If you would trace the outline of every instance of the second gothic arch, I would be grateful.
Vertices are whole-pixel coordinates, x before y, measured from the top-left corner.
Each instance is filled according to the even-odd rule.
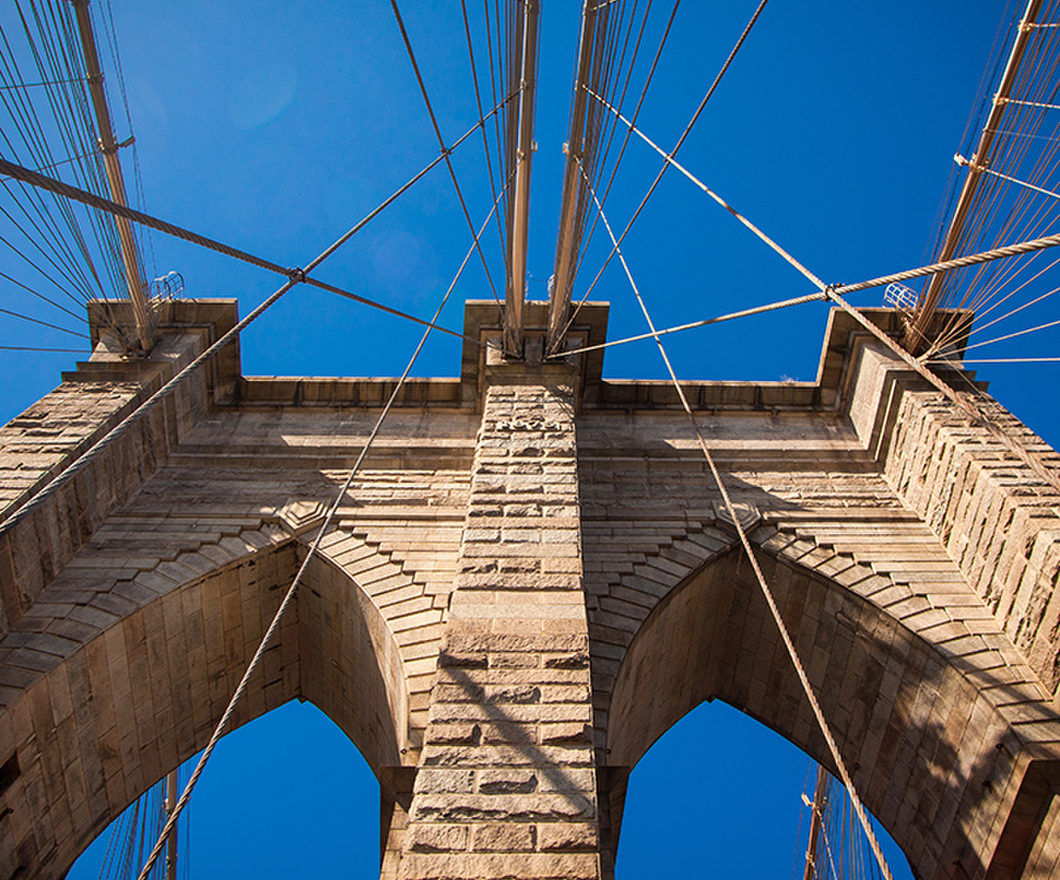
[[[1022,752],[1011,704],[1024,695],[991,678],[994,661],[989,652],[960,657],[835,578],[837,556],[763,528],[756,536],[773,552],[759,552],[760,561],[862,799],[904,850],[918,876],[960,878],[1025,856],[1030,843],[1027,832],[1010,826],[977,831],[972,827],[1016,798],[1041,811],[1038,777],[1055,769],[1051,761],[1033,762]],[[608,762],[615,768],[632,768],[657,739],[703,700],[721,699],[776,731],[826,767],[832,760],[746,558],[738,548],[721,549],[669,590],[644,619],[623,655],[606,705]],[[846,582],[873,578],[872,570],[841,559]],[[611,798],[616,821],[620,821],[621,799]]]

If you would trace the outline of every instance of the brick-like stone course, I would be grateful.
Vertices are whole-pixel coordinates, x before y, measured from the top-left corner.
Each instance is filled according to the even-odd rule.
[[[487,391],[471,479],[467,516],[430,705],[426,733],[409,814],[408,831],[391,837],[383,877],[445,877],[469,879],[501,876],[600,878],[599,825],[590,694],[589,639],[582,582],[573,391],[569,376],[544,377],[513,366],[499,371]]]
[[[346,730],[381,780],[387,878],[609,877],[628,773],[652,742],[702,699],[725,699],[824,761],[825,748],[673,391],[655,383],[580,383],[567,368],[481,365],[482,375],[418,386],[405,393],[347,496],[235,721],[245,723],[290,698],[310,699]],[[1049,663],[1053,651],[1055,499],[932,394],[835,319],[818,385],[712,383],[689,387],[701,420],[806,668],[866,803],[893,833],[924,879],[981,879],[988,870],[1047,873],[1056,863],[1055,768],[1060,765],[1060,727]],[[17,544],[0,544],[0,593],[17,612],[0,637],[0,763],[18,762],[12,782],[0,795],[0,875],[60,877],[80,849],[133,797],[206,740],[282,593],[370,431],[390,380],[238,380],[230,362],[165,412],[148,448],[132,437],[120,492],[89,480],[68,497],[88,504],[75,530],[66,511],[42,512]],[[128,371],[104,345],[97,365],[70,380],[121,403]],[[26,467],[54,466],[27,449]],[[478,386],[484,411],[471,407]]]

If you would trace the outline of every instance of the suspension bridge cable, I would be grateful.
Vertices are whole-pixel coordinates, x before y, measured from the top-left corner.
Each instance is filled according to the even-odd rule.
[[[30,185],[103,210],[136,223],[270,271],[290,277],[299,270],[290,269],[176,225],[96,195],[0,158],[0,172]],[[382,210],[444,160],[448,160],[448,154],[465,142],[486,120],[482,119],[433,160],[384,202],[376,211]],[[356,226],[325,252],[324,259],[360,228]],[[490,115],[496,113],[501,104],[490,111]]]
[[[85,317],[74,312],[12,277],[0,271],[0,277],[19,287],[78,321],[85,323],[86,321]],[[51,280],[46,274],[45,276],[50,282]]]
[[[1029,253],[1060,245],[1060,234],[1057,234],[988,250],[975,254],[954,258],[913,269],[878,277],[854,284],[836,286],[831,290],[834,294],[843,295],[888,284],[931,275],[951,269],[974,265],[1016,255]]]
[[[674,4],[639,96],[632,118],[635,123],[638,118],[672,28],[673,23],[680,5],[680,0],[675,0]],[[627,129],[607,183],[600,198],[601,204],[607,205],[608,197],[632,135],[632,132]],[[594,212],[591,226],[580,247],[581,253],[575,262],[574,275],[579,272],[588,252],[588,248],[597,227],[599,216]],[[645,24],[649,12],[645,11]]]
[[[375,423],[344,483],[331,505],[309,549],[249,663],[221,718],[215,728],[177,802],[173,807],[161,832],[139,875],[139,880],[146,880],[166,844],[166,839],[189,800],[197,782],[245,691],[265,652],[272,640],[286,611],[292,602],[303,577],[319,549],[321,543],[369,452],[430,334],[432,328],[428,326]],[[497,208],[496,200],[488,216],[476,234],[476,242],[472,244],[435,312],[432,324],[438,320],[470,259],[477,247],[477,240],[485,230]]]
[[[727,202],[707,186],[674,158],[672,154],[667,153],[602,97],[590,91],[593,97],[609,110],[633,132],[663,157],[666,164],[671,165],[749,229],[765,243],[822,290],[826,287],[825,283]]]
[[[736,513],[727,489],[670,360],[620,248],[605,215],[602,221],[612,241],[615,253],[618,257],[656,343],[667,370],[722,498],[724,508],[730,512],[731,519],[781,637],[833,760],[837,766],[871,847],[887,880],[893,879],[865,811],[808,676],[803,666],[768,583],[760,567],[744,528]],[[597,210],[603,211],[597,200]]]
[[[91,202],[104,209],[125,216],[132,221],[155,229],[290,278],[296,276],[300,270],[287,268],[175,226],[166,222],[54,180],[50,178],[44,178],[26,169],[21,169],[18,174],[25,172],[26,180],[34,185],[51,188],[61,194],[79,201]],[[423,325],[427,323],[423,319],[311,277],[306,275],[301,281],[311,286],[332,292],[377,310]],[[381,205],[377,212],[388,205],[442,161],[440,157],[434,160]],[[463,334],[441,327],[434,327],[444,333],[462,338]],[[12,164],[0,159],[0,170]],[[341,246],[345,239],[340,239],[335,246]]]
[[[475,247],[480,257],[489,284],[499,308],[502,306],[484,254],[481,249],[480,244],[453,166],[450,157],[451,148],[447,148],[432,105],[403,20],[396,0],[389,0],[399,28],[436,136],[456,191],[457,196],[467,224],[474,238]]]
[[[45,176],[4,159],[0,158],[0,172],[32,186],[105,211],[141,225],[156,229],[169,235],[265,269],[286,275],[290,270],[230,246],[99,196],[56,179]],[[424,174],[440,161],[440,156],[420,174]]]
[[[747,38],[769,0],[760,0],[760,2],[696,110],[673,148],[668,155],[672,159],[679,151]],[[647,191],[611,250],[570,317],[566,323],[562,337],[574,322],[581,307],[586,301],[616,252],[618,246],[623,242],[661,181],[670,163],[665,162]]]
[[[986,309],[976,309],[976,319],[981,320],[1050,270],[1060,263],[1060,258],[1057,258],[1004,296],[999,298]],[[1007,313],[984,324],[979,324],[968,332],[969,336],[993,325],[1046,298],[1056,292],[1056,288],[1018,306]],[[951,331],[942,337],[945,341],[933,343],[933,347],[936,351],[957,340],[957,335],[955,331]]]
[[[0,313],[56,330],[86,339],[90,338],[88,335],[23,314],[2,308],[0,308]]]
[[[834,302],[846,311],[909,365],[980,425],[1012,451],[1042,479],[1060,490],[1060,477],[1045,467],[1039,459],[996,424],[967,396],[959,394],[947,383],[883,332],[842,297],[848,293],[912,278],[933,275],[946,269],[973,265],[997,259],[1035,251],[1060,244],[1060,234],[990,250],[982,253],[951,259],[929,266],[881,277],[857,284],[829,286],[747,219],[718,197],[711,195],[764,242],[796,268]],[[612,251],[617,253],[621,240],[616,238]],[[665,164],[676,164],[670,154]],[[653,327],[651,335],[661,344]],[[978,389],[973,388],[973,394],[978,395]]]
[[[1010,333],[1006,335],[987,340],[974,343],[966,346],[965,351],[992,344],[1025,335],[1030,333],[1060,325],[1060,320],[1053,321]]]
[[[62,471],[35,496],[0,523],[0,535],[7,533],[40,507],[63,486],[98,458],[132,426],[138,423],[160,403],[171,395],[188,378],[223,348],[238,337],[240,333],[292,288],[305,280],[308,272],[318,266],[394,201],[426,172],[420,172],[408,183],[402,186],[312,261],[303,269],[292,270],[292,277],[251,312],[185,367],[81,456]]]
[[[149,227],[287,277],[339,295],[380,311],[423,325],[427,325],[449,335],[481,344],[480,340],[470,338],[461,333],[434,324],[402,311],[311,277],[306,270],[287,268],[127,207],[0,159],[0,173],[5,173],[31,184],[126,217],[133,222]],[[426,166],[355,227],[338,240],[321,256],[325,259],[382,210],[410,188],[443,160],[444,156],[439,156]],[[450,152],[461,144],[486,122],[481,120],[450,147]],[[497,113],[497,107],[490,114]]]
[[[477,109],[480,117],[483,117],[482,98],[467,7],[467,0],[460,0],[467,48],[469,57]],[[482,125],[481,130],[482,140],[491,193],[495,201],[498,196],[497,187],[489,141],[486,127]],[[502,253],[507,262],[507,250],[499,211],[495,211],[496,226]],[[487,36],[489,27],[487,15]]]
[[[0,350],[7,351],[12,351],[42,353],[64,353],[87,354],[91,352],[87,349],[75,349],[55,348],[24,346],[12,346],[0,345]],[[5,523],[0,525],[0,529],[2,529]]]
[[[1024,310],[1060,292],[1060,287],[1055,287],[1020,305],[1006,313],[990,321],[971,328],[967,333],[968,338],[987,329],[992,326],[1015,315]],[[1005,302],[1010,297],[1006,297],[984,312],[976,312],[976,318],[978,319],[989,313],[994,308]],[[1060,260],[1056,260],[1042,271],[1046,271],[1056,265]],[[945,346],[933,346],[936,352],[941,349]]]
[[[994,358],[966,359],[962,358],[962,363],[969,364],[1015,364],[1038,363],[1055,363],[1060,362],[1060,357],[1022,357],[1020,358]],[[929,362],[941,365],[952,365],[952,361],[942,358],[938,358]]]
[[[583,347],[566,350],[551,357],[564,357],[594,351],[692,329],[739,318],[764,313],[810,302],[827,300],[827,293],[820,292],[799,297],[788,299],[711,318],[675,326],[652,332],[641,334]]]

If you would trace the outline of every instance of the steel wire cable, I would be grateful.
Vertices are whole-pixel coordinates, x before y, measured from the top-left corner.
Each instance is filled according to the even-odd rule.
[[[638,118],[668,38],[681,0],[675,0],[673,7],[642,88],[632,118],[634,125]],[[633,132],[627,129],[623,137],[621,145],[600,199],[601,204],[606,207],[610,193]],[[579,242],[577,258],[573,261],[572,279],[577,275],[583,265],[600,218],[592,211],[592,220],[587,233]],[[652,4],[649,0],[642,22],[641,30],[638,36],[638,44],[634,53],[634,63]],[[625,94],[625,89],[622,97],[616,105],[621,107],[624,102]],[[629,71],[631,77],[633,70],[633,61]],[[618,131],[616,125],[613,131]]]
[[[185,380],[211,359],[214,355],[239,336],[241,332],[298,283],[309,282],[308,273],[320,265],[419,180],[440,161],[435,159],[309,263],[305,269],[283,270],[289,277],[288,281],[266,299],[152,395],[76,460],[69,465],[31,499],[8,515],[0,524],[0,535],[8,532],[39,508],[64,485],[98,458],[130,428],[141,420],[182,385]],[[473,128],[464,137],[469,137]]]
[[[447,147],[435,114],[407,31],[396,0],[390,0],[391,5],[409,58],[411,63],[438,142],[455,188],[462,211],[475,242],[475,247],[480,257],[489,284],[499,308],[501,303],[484,254],[481,247],[454,169],[450,157],[450,148]]]
[[[1028,187],[1056,189],[1057,153],[1059,146],[1060,119],[1051,109],[1060,90],[1060,58],[1057,53],[1058,35],[1054,28],[1039,29],[1029,36],[1023,59],[1015,77],[987,156],[974,156],[974,147],[965,147],[973,159],[989,169],[981,178],[969,215],[958,237],[958,253],[982,249],[986,244],[1040,235],[1055,229],[1060,213],[1054,199],[1046,201]],[[955,308],[968,308],[978,313],[998,300],[1005,301],[1028,286],[1027,276],[1036,279],[1034,258],[1011,261],[996,267],[949,273],[940,285],[940,305]],[[957,315],[945,321],[935,349],[953,344],[961,331]],[[979,102],[975,132],[982,131],[987,108],[995,101],[991,89],[984,89],[984,99]],[[1057,4],[1046,4],[1037,21],[1049,20],[1057,16]],[[987,82],[998,82],[1000,66],[996,63]],[[1045,143],[1042,151],[1031,151],[1032,143]]]
[[[196,784],[230,720],[265,652],[274,637],[284,615],[294,598],[304,575],[319,549],[320,545],[358,473],[429,337],[432,327],[428,326],[425,331],[378,417],[350,472],[329,508],[298,570],[257,647],[240,681],[215,728],[181,794],[157,838],[156,842],[139,874],[139,880],[147,880],[164,846],[168,834],[189,801]],[[437,322],[470,259],[477,248],[478,241],[497,209],[498,198],[475,236],[476,240],[468,251],[435,312],[432,324]]]
[[[0,314],[6,315],[37,324],[42,326],[86,339],[90,338],[88,335],[23,314],[6,309],[0,307]]]
[[[105,288],[99,280],[86,243],[70,206],[57,200],[52,206],[64,220],[65,225],[81,255],[80,259],[74,257],[43,199],[42,194],[23,192],[23,199],[15,202],[28,219],[32,210],[40,222],[50,230],[49,234],[40,233],[40,240],[52,248],[59,262],[66,263],[81,280],[75,287],[79,287],[84,300],[105,294]],[[55,164],[56,160],[50,148],[40,119],[33,104],[29,103],[23,93],[17,93],[11,102],[5,95],[4,104],[14,124],[15,131],[30,151],[36,165]],[[48,77],[49,68],[42,60],[28,22],[22,13],[21,6],[17,6],[23,26],[23,31],[40,75],[45,79],[75,78],[71,75]],[[25,81],[18,70],[7,34],[2,31],[5,51],[3,58],[7,76],[19,81]],[[56,101],[54,90],[46,88],[45,93],[50,107],[59,115],[57,125],[63,124],[62,105]],[[82,143],[82,147],[72,151],[75,155],[95,151],[94,143]],[[86,263],[90,273],[96,282],[95,288],[83,271],[81,261]],[[4,139],[17,157],[19,151],[15,149],[4,130]]]
[[[760,567],[746,532],[737,515],[727,489],[667,353],[620,248],[620,245],[604,215],[602,222],[612,241],[617,256],[656,343],[668,374],[682,405],[721,497],[724,508],[731,512],[731,519],[746,557],[750,563],[763,596],[783,642],[832,759],[839,771],[865,834],[887,880],[892,880],[891,874],[865,811],[808,676],[803,666],[768,583]],[[602,209],[596,201],[597,211]]]
[[[309,276],[303,270],[286,268],[177,226],[83,191],[0,159],[0,173],[7,173],[21,180],[58,193],[72,199],[88,203],[136,222],[282,275],[337,294],[378,310],[424,325],[430,324],[422,319]],[[444,156],[440,155],[391,196],[372,216],[403,193],[442,161]],[[481,119],[447,149],[449,154],[466,141],[485,120]],[[435,325],[429,325],[446,334],[465,338],[462,334]],[[325,258],[346,240],[352,232],[342,238],[325,253]],[[472,339],[473,343],[480,344],[480,340]],[[497,107],[491,113],[497,113]]]
[[[622,52],[616,65],[613,84],[601,87],[595,82],[589,83],[593,91],[599,90],[608,95],[610,101],[621,106],[625,99],[632,77],[651,6],[649,0],[641,17],[641,24],[630,61],[625,63],[625,53],[632,34],[637,7],[636,1],[625,29]],[[605,115],[605,120],[591,123],[592,135],[583,158],[583,169],[587,172],[595,190],[599,191],[599,183],[606,169],[617,128],[616,121]],[[574,247],[577,251],[576,258],[570,263],[575,277],[597,227],[598,215],[589,211],[579,215]],[[600,202],[604,205],[621,158],[621,154],[614,164],[608,186]],[[621,92],[617,93],[617,84],[624,68],[625,76]],[[613,35],[609,40],[613,54],[618,41]],[[596,120],[596,108],[590,107],[590,117]],[[602,76],[606,84],[612,79],[605,72]],[[623,141],[623,151],[628,138]],[[600,146],[601,137],[605,142]],[[675,1],[674,13],[678,5]],[[623,30],[620,25],[616,30]],[[641,100],[646,92],[646,85]]]
[[[679,151],[749,35],[769,0],[761,0],[744,29],[681,135],[668,155],[671,160]],[[654,193],[670,165],[670,161],[665,161],[653,182],[641,200],[622,232],[617,238],[608,255],[573,312],[567,320],[561,337],[565,335],[613,257]]]
[[[746,218],[695,178],[670,155],[666,159],[666,165],[673,164],[765,243],[819,288],[820,293],[852,315],[858,322],[963,411],[969,417],[1012,451],[1044,481],[1060,490],[1060,476],[1044,466],[1040,458],[998,426],[973,399],[960,395],[946,382],[929,369],[924,362],[916,359],[845,300],[842,296],[859,290],[938,273],[952,268],[961,267],[1060,245],[1060,234],[994,249],[980,254],[957,258],[851,285],[827,285],[819,278]],[[653,326],[650,331],[657,344],[661,345],[660,335]],[[613,251],[618,253],[620,242],[612,235]],[[978,396],[978,390],[972,385],[973,398]],[[963,373],[959,373],[966,382],[971,383]],[[603,217],[610,236],[610,228]]]
[[[58,310],[83,323],[88,323],[83,314],[79,315],[16,279],[0,271],[0,277],[21,288],[35,297],[49,304]]]
[[[66,284],[58,283],[49,272],[43,269],[8,237],[0,235],[0,241],[13,251],[40,274],[45,277],[71,300],[81,306],[90,299],[83,290],[78,291],[80,296],[73,291],[77,289],[77,282],[65,271],[68,264],[60,263],[53,254],[45,250],[36,237],[26,231],[4,206],[0,204],[0,212],[22,236],[26,243],[33,247],[50,266],[52,271],[65,280]],[[8,189],[6,183],[3,188]],[[0,158],[0,163],[5,162]]]
[[[94,161],[77,162],[74,167],[74,179],[84,188],[100,194],[104,193],[106,176],[98,150],[91,150],[96,141],[96,131],[85,87],[45,90],[66,152],[74,155],[92,151]],[[28,0],[41,39],[39,51],[27,26],[26,35],[40,70],[65,71],[67,79],[80,77],[87,83],[87,77],[80,51],[80,41],[73,38],[73,4],[65,4],[61,9],[55,4],[44,4],[51,16],[42,16],[36,0]],[[125,288],[124,274],[119,255],[119,245],[113,223],[98,212],[87,212],[88,224],[109,281],[109,289],[119,291]],[[82,247],[83,257],[95,275],[94,261],[87,247]],[[80,238],[80,228],[74,222],[70,230]],[[101,287],[101,292],[106,296],[107,287]]]
[[[467,7],[467,0],[460,0],[466,41],[470,63],[477,110],[480,118],[484,117],[479,79]],[[491,194],[492,198],[496,201],[498,194],[493,160],[486,128],[484,125],[481,129],[483,147]],[[506,271],[509,271],[507,249],[499,211],[494,213],[495,222],[501,251],[504,256]],[[489,27],[487,17],[487,36]],[[492,64],[492,59],[487,63]]]

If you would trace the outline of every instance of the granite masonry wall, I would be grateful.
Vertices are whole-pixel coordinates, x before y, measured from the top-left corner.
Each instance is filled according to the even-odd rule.
[[[665,384],[586,382],[576,367],[481,364],[479,376],[411,383],[340,507],[297,598],[234,720],[244,724],[291,699],[310,699],[346,732],[381,781],[383,878],[607,880],[612,874],[628,773],[661,734],[703,700],[722,699],[773,728],[826,765],[829,759],[683,413]],[[835,321],[816,384],[701,383],[688,388],[699,418],[859,789],[924,880],[1048,877],[1059,869],[1060,718],[1057,713],[1056,493],[872,344]],[[89,472],[0,538],[0,877],[62,877],[78,853],[139,794],[204,743],[378,414],[390,380],[242,379],[231,364],[204,377]],[[168,332],[155,362],[129,365],[101,347],[93,362],[0,432],[8,511],[14,509],[219,330],[187,323]],[[991,417],[1039,447],[998,405]]]

